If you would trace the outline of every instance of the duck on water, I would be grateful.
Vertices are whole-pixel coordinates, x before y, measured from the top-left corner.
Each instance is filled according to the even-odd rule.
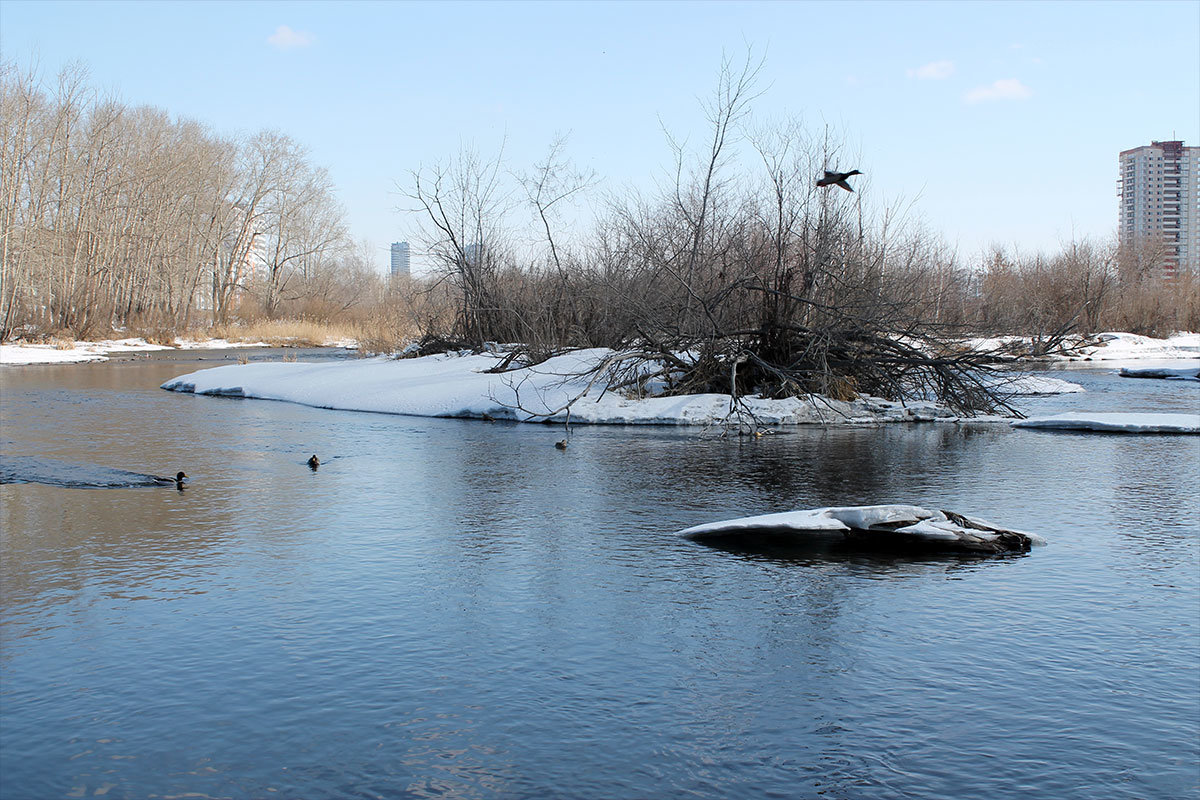
[[[161,485],[173,485],[182,492],[185,482],[189,478],[183,471],[179,471],[173,478],[167,477],[154,476],[154,481]]]

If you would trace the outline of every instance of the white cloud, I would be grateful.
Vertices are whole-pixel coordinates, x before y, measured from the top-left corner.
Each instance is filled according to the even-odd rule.
[[[915,69],[909,69],[905,71],[909,78],[913,78],[925,80],[938,80],[945,79],[951,76],[955,70],[955,66],[953,62],[948,60],[942,60],[929,63]]]
[[[964,97],[965,101],[972,104],[976,103],[999,100],[1021,100],[1029,98],[1034,92],[1028,87],[1021,83],[1019,79],[1000,79],[989,85],[976,87],[967,92]]]
[[[292,30],[288,25],[280,25],[272,35],[267,38],[267,43],[280,50],[285,50],[309,46],[315,41],[315,36],[308,32]]]

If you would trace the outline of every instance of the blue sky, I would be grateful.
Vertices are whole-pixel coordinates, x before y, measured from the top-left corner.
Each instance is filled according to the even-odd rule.
[[[504,140],[509,166],[523,168],[540,158],[556,134],[569,134],[569,156],[598,173],[606,189],[651,185],[671,159],[662,127],[696,141],[705,135],[698,99],[711,93],[723,53],[741,55],[748,44],[765,56],[764,95],[754,104],[757,119],[801,118],[814,129],[827,124],[844,133],[874,202],[913,201],[915,214],[971,259],[993,243],[1050,251],[1073,236],[1109,237],[1116,229],[1117,152],[1171,136],[1200,145],[1200,2],[934,3],[885,2],[443,3],[39,2],[1,0],[0,53],[22,67],[34,61],[48,77],[72,59],[87,64],[94,84],[132,104],[151,104],[203,122],[222,134],[276,127],[308,146],[315,163],[329,168],[355,237],[370,240],[380,270],[390,241],[412,237],[414,222],[397,190],[413,169],[453,155],[463,143],[493,153]]]

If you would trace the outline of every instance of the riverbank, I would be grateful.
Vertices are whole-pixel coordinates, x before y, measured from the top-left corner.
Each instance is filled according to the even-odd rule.
[[[309,326],[298,327],[289,323],[242,329],[236,327],[213,329],[212,336],[184,336],[171,339],[171,344],[156,343],[140,337],[95,341],[63,341],[47,343],[18,342],[0,345],[0,365],[60,364],[105,361],[113,354],[144,353],[174,349],[227,349],[261,347],[331,347],[358,350],[359,342],[346,332]],[[1037,358],[1013,358],[1018,363],[1049,363],[1061,365],[1099,361],[1110,362],[1152,362],[1200,360],[1200,333],[1180,332],[1162,340],[1125,332],[1107,332],[1088,337],[1074,337],[1066,343],[1064,352]],[[1027,349],[1032,341],[1031,337],[1004,336],[966,340],[964,344],[976,351],[1005,352]]]
[[[18,366],[100,362],[110,360],[114,355],[143,354],[173,350],[221,350],[230,349],[307,346],[352,349],[357,349],[357,342],[352,339],[330,339],[315,345],[306,341],[292,342],[278,339],[266,341],[246,340],[232,340],[224,338],[177,339],[170,345],[152,343],[141,337],[91,342],[64,342],[56,344],[24,343],[0,345],[0,366]]]
[[[1200,333],[1178,332],[1164,339],[1155,338],[1126,332],[1105,332],[1091,335],[1075,335],[1067,337],[1057,351],[1041,356],[1024,355],[1034,350],[1034,338],[1026,336],[1009,336],[969,339],[963,343],[973,351],[1000,354],[1018,362],[1074,363],[1100,361],[1191,360],[1200,359]]]

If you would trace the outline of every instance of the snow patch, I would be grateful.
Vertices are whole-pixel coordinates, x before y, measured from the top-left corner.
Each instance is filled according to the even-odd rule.
[[[55,364],[106,361],[109,353],[148,352],[173,349],[167,346],[152,344],[141,338],[127,338],[127,339],[92,342],[75,342],[72,347],[63,349],[49,344],[0,345],[0,364],[8,365]]]
[[[567,420],[566,406],[577,396],[583,396],[570,407],[571,422],[605,424],[704,425],[741,421],[766,426],[809,424],[874,424],[888,422],[961,421],[952,411],[929,402],[902,404],[866,396],[849,402],[820,397],[773,399],[749,396],[731,413],[731,397],[722,393],[680,396],[632,397],[591,385],[580,374],[614,353],[605,349],[573,351],[537,365],[499,374],[487,372],[502,361],[496,354],[444,354],[408,359],[376,358],[322,363],[280,362],[224,365],[183,375],[161,384],[167,390],[287,401],[314,407],[436,417],[466,417],[559,422]]]
[[[909,505],[878,505],[874,506],[832,507],[752,516],[694,526],[681,531],[680,535],[698,541],[735,543],[749,534],[766,534],[784,541],[803,541],[804,537],[835,533],[861,540],[873,541],[882,545],[908,544],[945,549],[979,552],[1023,552],[1034,546],[1044,545],[1046,541],[1037,535],[1003,528],[977,518]]]
[[[1200,359],[1200,333],[1181,332],[1164,339],[1160,339],[1124,332],[1106,332],[1090,336],[1071,335],[1063,343],[1064,352],[1052,354],[1047,358],[1057,361],[1128,361]],[[1028,336],[999,336],[1000,337],[965,339],[962,344],[971,350],[999,355],[1029,351],[1034,339]]]
[[[272,346],[265,342],[246,342],[240,341],[236,342],[225,339],[217,338],[216,339],[190,340],[176,339],[174,343],[176,348],[183,350],[206,349],[262,348],[267,348]]]
[[[1061,379],[1042,375],[1022,374],[1013,376],[996,379],[991,382],[991,387],[1002,394],[1013,395],[1052,395],[1085,392],[1084,386]]]

